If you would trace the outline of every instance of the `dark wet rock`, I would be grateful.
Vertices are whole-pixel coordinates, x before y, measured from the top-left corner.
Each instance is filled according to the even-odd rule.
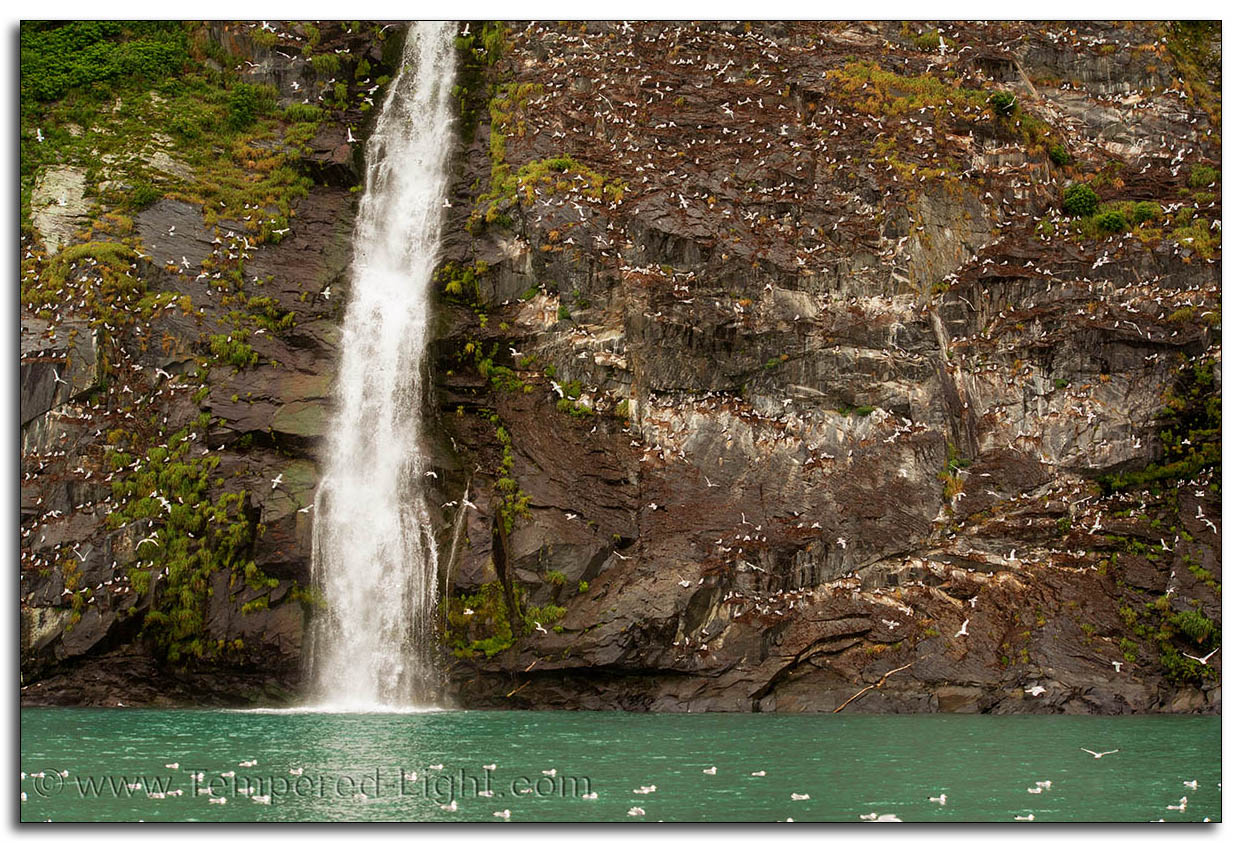
[[[177,200],[166,199],[158,202],[138,214],[135,220],[135,227],[153,263],[158,267],[171,266],[184,268],[184,261],[196,269],[212,254],[215,234],[204,222],[201,208],[196,205]]]
[[[23,427],[56,407],[78,398],[97,383],[97,349],[95,333],[86,321],[70,319],[54,325],[42,319],[22,318],[21,323],[21,361],[19,391],[20,420]]]

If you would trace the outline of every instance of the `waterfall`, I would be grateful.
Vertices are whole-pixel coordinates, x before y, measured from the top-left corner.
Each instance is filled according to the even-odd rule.
[[[425,474],[420,409],[424,396],[424,360],[430,319],[429,288],[436,262],[446,190],[448,153],[454,143],[452,97],[455,27],[449,23],[416,23],[408,31],[401,68],[390,87],[366,151],[366,182],[354,236],[350,297],[343,324],[335,410],[322,457],[323,475],[315,498],[312,577],[322,602],[311,630],[310,663],[319,706],[352,710],[403,707],[434,702],[440,685],[433,658],[437,555],[422,486]]]

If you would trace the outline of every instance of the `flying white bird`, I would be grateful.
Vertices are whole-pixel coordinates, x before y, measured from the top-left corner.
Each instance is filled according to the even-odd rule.
[[[1217,648],[1205,656],[1201,657],[1194,656],[1184,652],[1182,654],[1190,659],[1200,663],[1202,665],[1206,666],[1208,660],[1220,650]]]

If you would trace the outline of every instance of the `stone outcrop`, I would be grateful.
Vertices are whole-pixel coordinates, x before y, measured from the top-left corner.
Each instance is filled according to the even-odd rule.
[[[1184,39],[1149,25],[984,24],[913,28],[898,24],[511,24],[502,50],[462,38],[462,127],[437,290],[427,492],[441,541],[445,673],[453,700],[472,707],[622,708],[672,711],[1127,712],[1220,711],[1219,660],[1202,665],[1221,624],[1220,474],[1207,460],[1159,481],[1116,482],[1130,472],[1172,464],[1220,435],[1178,421],[1220,391],[1220,199],[1219,88],[1219,41],[1199,38],[1192,68]],[[100,338],[87,325],[23,318],[23,696],[28,703],[236,702],[296,695],[303,677],[316,452],[330,408],[360,158],[365,115],[347,110],[324,122],[300,159],[315,181],[280,240],[246,251],[245,273],[292,318],[292,328],[246,336],[261,365],[201,367],[197,358],[229,308],[175,266],[203,264],[241,221],[208,222],[190,202],[164,198],[136,217],[150,288],[193,299],[151,323],[166,340],[128,347],[145,371],[106,381],[94,367]],[[244,492],[263,581],[214,571],[204,609],[206,639],[245,643],[218,660],[166,665],[141,630],[151,597],[113,588],[151,525],[108,526],[96,439],[96,396],[122,417],[140,380],[177,427],[209,412],[197,451],[219,456],[220,492]],[[288,105],[316,75],[236,25],[214,24],[210,33]],[[1062,188],[1089,181],[1105,206],[1132,215],[1118,233],[1061,214]],[[335,31],[328,40],[379,69],[389,48]],[[1003,116],[988,101],[996,91],[1017,95],[1017,114]],[[1136,222],[1135,203],[1154,203],[1154,217]]]

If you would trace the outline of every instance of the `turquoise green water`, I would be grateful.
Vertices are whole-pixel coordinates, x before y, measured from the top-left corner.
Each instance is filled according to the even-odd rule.
[[[573,712],[439,712],[412,714],[263,713],[227,711],[28,709],[21,712],[22,820],[365,820],[504,821],[493,814],[509,810],[509,821],[858,821],[861,814],[894,814],[905,821],[1000,821],[1033,814],[1036,821],[1188,821],[1221,820],[1221,719],[1216,717],[929,716],[640,714]],[[1097,759],[1080,749],[1121,750]],[[1051,780],[1052,788],[1029,794],[1040,780]],[[1167,810],[1186,796],[1186,811]],[[944,806],[927,799],[944,793]],[[456,812],[439,807],[455,800]],[[1183,785],[1197,779],[1197,791]]]

